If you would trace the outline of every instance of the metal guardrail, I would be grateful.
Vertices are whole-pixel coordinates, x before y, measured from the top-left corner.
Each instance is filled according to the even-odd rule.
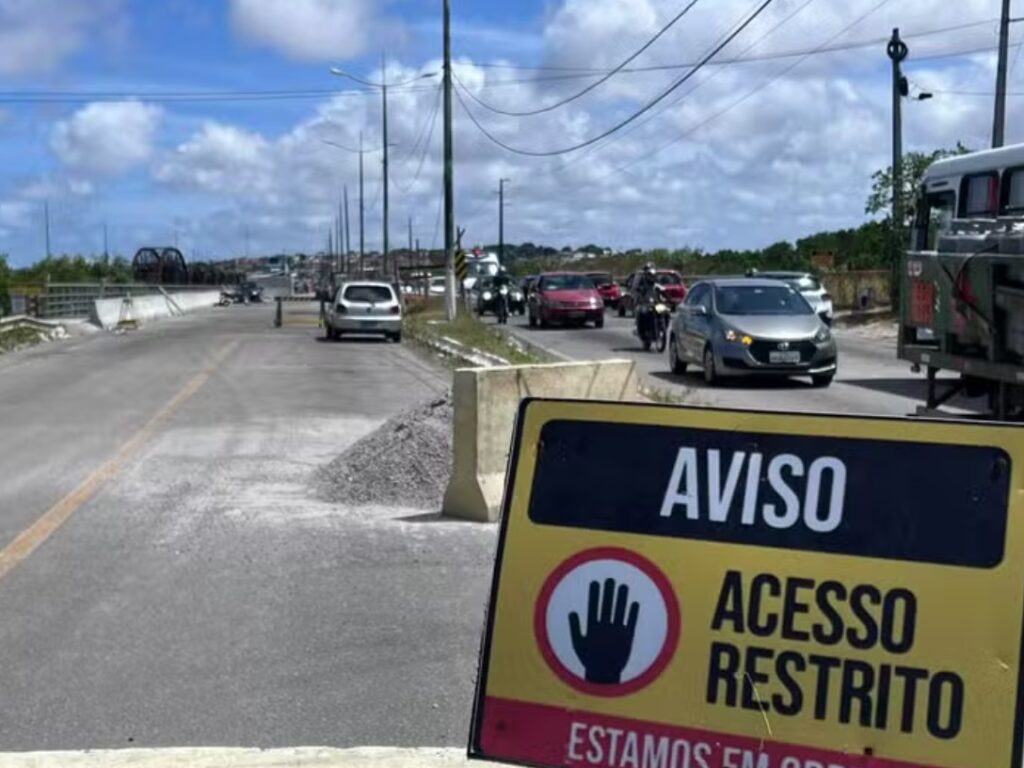
[[[86,318],[92,313],[94,302],[98,299],[153,295],[170,292],[208,291],[217,287],[208,285],[172,285],[105,283],[51,283],[41,284],[12,286],[11,294],[15,304],[32,316],[45,319],[60,318]]]

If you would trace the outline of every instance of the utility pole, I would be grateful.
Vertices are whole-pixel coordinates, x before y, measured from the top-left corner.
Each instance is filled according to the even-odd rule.
[[[457,311],[455,275],[455,231],[452,108],[451,16],[451,0],[443,0],[443,51],[444,59],[443,82],[443,108],[444,112],[443,149],[444,161],[445,246],[446,258],[445,265],[446,289],[445,293],[446,317],[450,322],[455,318]]]
[[[51,255],[50,219],[49,210],[49,203],[47,198],[44,202],[44,224],[45,246],[45,254],[48,259]]]
[[[504,238],[504,185],[510,180],[502,177],[499,181],[499,261],[503,267],[505,263]]]
[[[908,47],[900,38],[899,29],[895,28],[887,47],[887,53],[892,62],[892,185],[893,194],[891,217],[891,278],[890,293],[893,308],[898,306],[899,276],[899,263],[901,259],[903,222],[902,127],[902,99],[907,91],[907,83],[902,74],[901,65],[909,53]]]
[[[1002,147],[1004,143],[1008,53],[1011,0],[1002,0],[1002,7],[1000,23],[997,73],[992,140],[992,148]]]
[[[386,278],[388,274],[389,242],[389,203],[388,124],[387,89],[386,56],[382,52],[382,77],[381,82],[383,119],[382,123],[383,145],[383,270]]]
[[[107,260],[109,259],[109,246],[108,229],[108,225],[106,221],[104,221],[103,226],[103,245],[104,259]]]
[[[344,221],[345,248],[344,269],[347,276],[350,272],[351,268],[350,260],[351,254],[350,217],[348,198],[348,190],[346,184],[343,189]]]
[[[360,130],[359,139],[359,245],[359,260],[360,278],[364,277],[365,273],[365,244],[364,221],[365,206],[364,199],[364,169],[363,134]]]

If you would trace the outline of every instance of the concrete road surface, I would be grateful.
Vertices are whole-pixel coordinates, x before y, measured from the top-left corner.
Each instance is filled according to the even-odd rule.
[[[271,306],[236,307],[151,325],[140,331],[53,344],[0,359],[0,682],[5,704],[0,723],[0,751],[164,746],[459,745],[466,739],[480,633],[493,556],[494,527],[440,522],[419,510],[347,508],[314,500],[310,482],[313,471],[390,415],[447,388],[448,378],[404,347],[376,342],[325,343],[315,328],[273,330]]]
[[[924,403],[925,389],[924,376],[910,373],[909,364],[896,359],[895,336],[878,335],[877,330],[855,329],[835,329],[839,352],[839,369],[835,382],[828,388],[813,388],[808,378],[744,380],[727,380],[712,388],[703,383],[701,368],[693,367],[683,376],[672,375],[666,353],[643,353],[638,338],[633,334],[634,320],[608,311],[603,329],[573,327],[529,328],[525,318],[513,317],[510,327],[512,334],[571,359],[598,359],[612,356],[630,358],[637,362],[639,373],[648,384],[671,394],[684,404],[735,408],[897,416],[907,416]],[[959,410],[977,405],[979,401],[955,400],[952,405]]]

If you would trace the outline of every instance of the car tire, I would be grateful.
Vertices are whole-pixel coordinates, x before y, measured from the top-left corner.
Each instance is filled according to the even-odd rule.
[[[604,328],[604,318],[603,314],[597,316],[594,320],[594,324],[595,328],[600,329]]]
[[[621,299],[618,304],[617,311],[618,317],[623,318],[626,316],[626,312],[625,307]]]
[[[709,386],[715,386],[718,381],[718,375],[716,370],[714,353],[710,344],[705,350],[703,357],[703,370],[705,383]]]
[[[532,311],[528,313],[528,326],[531,328],[536,328],[537,324],[536,318]]]
[[[834,378],[834,374],[829,374],[825,375],[811,376],[813,386],[817,388],[828,388],[832,383]]]
[[[399,344],[402,342],[402,332],[397,332],[391,335],[391,339],[394,343]]]
[[[542,310],[539,315],[538,321],[540,328],[544,329],[548,328],[549,324]]]
[[[678,375],[682,375],[686,373],[687,367],[687,363],[680,358],[678,354],[678,350],[675,336],[674,335],[669,338],[669,358],[671,373]]]
[[[332,327],[328,324],[325,324],[325,338],[329,341],[336,341],[337,339],[336,333]]]

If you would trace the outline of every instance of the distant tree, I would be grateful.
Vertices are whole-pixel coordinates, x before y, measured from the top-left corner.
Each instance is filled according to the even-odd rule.
[[[920,185],[926,170],[937,160],[968,153],[972,151],[958,141],[954,149],[939,149],[930,153],[910,152],[904,154],[902,165],[902,180],[901,201],[905,220],[900,224],[905,228],[911,223],[916,192]],[[891,214],[893,199],[893,170],[891,165],[872,174],[872,188],[865,205],[865,213],[873,215],[885,212],[887,220]]]
[[[10,286],[11,284],[12,272],[7,263],[7,256],[4,254],[0,254],[0,316],[11,313]]]

